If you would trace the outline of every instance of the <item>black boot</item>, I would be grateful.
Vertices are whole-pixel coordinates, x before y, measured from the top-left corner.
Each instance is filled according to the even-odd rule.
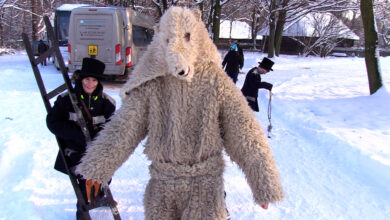
[[[88,211],[84,211],[83,206],[82,208],[79,202],[77,202],[76,207],[77,207],[76,216],[76,220],[91,220],[90,216]]]
[[[77,210],[76,213],[76,220],[89,220],[91,219],[89,213],[86,211]]]
[[[227,207],[225,207],[227,215],[227,220],[230,220],[231,219],[229,211],[228,211]],[[226,191],[224,191],[224,199],[226,199]]]

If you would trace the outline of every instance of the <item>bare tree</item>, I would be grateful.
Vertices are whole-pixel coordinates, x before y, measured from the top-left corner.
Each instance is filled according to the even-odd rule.
[[[283,0],[285,1],[281,1],[280,5],[282,6],[282,9],[279,11],[276,25],[275,32],[275,38],[274,42],[275,48],[275,55],[278,56],[279,56],[282,39],[284,26],[286,22],[286,18],[287,14],[286,6],[289,4],[290,0]]]
[[[218,43],[219,39],[220,20],[221,10],[221,1],[219,0],[215,0],[214,9],[213,20],[213,24],[212,28],[213,38],[214,43]]]
[[[37,39],[45,37],[45,30],[42,19],[44,15],[51,15],[54,5],[54,0],[7,0],[0,2],[0,30],[1,46],[10,47],[14,48],[18,47],[22,32],[28,33],[31,37],[32,40],[37,40]]]
[[[31,16],[32,30],[32,40],[34,41],[38,40],[38,25],[39,21],[38,12],[38,0],[30,0],[31,6]]]
[[[200,9],[202,13],[202,19],[215,41],[218,42],[219,36],[219,25],[221,20],[240,21],[247,22],[252,28],[252,37],[253,47],[256,48],[256,38],[258,31],[266,25],[274,34],[270,34],[268,38],[272,42],[269,47],[273,50],[268,53],[272,56],[273,51],[278,57],[285,24],[293,22],[311,11],[322,11],[326,10],[341,11],[347,9],[347,2],[354,2],[349,0],[71,0],[66,2],[84,3],[98,5],[114,5],[130,7],[139,12],[154,16],[157,22],[164,11],[174,5],[183,6]],[[21,32],[26,32],[34,39],[40,38],[44,37],[44,26],[42,20],[43,15],[51,15],[54,9],[60,5],[62,1],[54,0],[0,0],[0,46],[15,46],[17,41],[20,37]],[[378,27],[380,31],[380,40],[386,44],[389,40],[387,17],[388,7],[378,11],[380,20]],[[388,0],[378,0],[377,7],[385,4]]]
[[[379,45],[385,47],[390,47],[390,2],[387,0],[376,0],[375,3],[374,7],[375,17],[377,24],[379,41]]]
[[[310,36],[305,37],[301,38],[292,38],[296,41],[300,43],[304,47],[302,56],[314,55],[324,57],[328,56],[331,51],[341,42],[343,37],[347,35],[349,30],[346,26],[330,13],[313,13],[306,17],[305,28],[308,29],[314,29]]]
[[[168,4],[167,0],[153,0],[152,2],[155,6],[158,12],[160,18],[162,16],[164,12],[168,9]]]
[[[324,12],[339,11],[348,10],[352,8],[356,8],[352,1],[348,0],[264,0],[252,0],[254,7],[257,7],[260,14],[265,20],[268,24],[269,27],[268,32],[268,57],[273,57],[276,49],[278,56],[279,52],[280,46],[285,23],[289,22],[293,22],[298,20],[309,13],[314,12]]]
[[[228,0],[212,0],[213,4],[210,6],[213,7],[212,26],[212,34],[214,43],[217,44],[219,40],[220,27],[221,19],[221,13],[222,7],[228,3],[230,1]]]
[[[1,42],[2,40],[1,46],[10,47],[17,47],[17,41],[20,37],[20,30],[29,30],[30,33],[32,27],[31,18],[31,14],[29,6],[31,5],[26,1],[9,0],[7,1],[3,1],[0,5],[1,8],[0,13],[1,20],[0,21],[0,30],[1,28],[0,34]],[[30,17],[29,22],[24,22],[28,20],[25,20],[20,19],[28,16]],[[27,9],[22,8],[27,6]]]
[[[373,94],[383,85],[380,73],[380,69],[378,59],[379,55],[378,48],[378,36],[376,31],[376,27],[374,14],[373,7],[373,0],[361,0],[361,11],[364,29],[365,37],[365,58],[366,66],[368,77],[369,84],[370,94]]]
[[[8,1],[4,0],[0,5],[0,47],[4,47],[4,18],[5,20],[4,13],[4,6],[3,8],[4,4]]]

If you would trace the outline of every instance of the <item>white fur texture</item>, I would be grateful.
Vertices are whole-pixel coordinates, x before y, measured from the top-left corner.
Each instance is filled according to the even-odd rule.
[[[121,92],[123,102],[121,107],[90,146],[77,169],[84,177],[106,183],[134,151],[141,140],[147,136],[144,152],[152,162],[150,169],[152,177],[146,189],[144,200],[146,219],[226,219],[225,202],[223,196],[223,175],[224,164],[222,153],[224,149],[232,160],[243,170],[253,193],[256,204],[281,201],[284,195],[276,165],[271,151],[261,127],[241,93],[222,69],[220,55],[208,35],[203,23],[187,8],[171,7],[164,15],[156,28],[157,32],[143,59],[138,65]],[[185,75],[177,74],[186,67],[190,67],[190,72]],[[191,36],[188,42],[184,36],[189,32]]]
[[[121,88],[121,97],[124,98],[128,96],[125,93],[147,81],[160,76],[164,76],[170,74],[182,80],[191,81],[194,73],[194,65],[199,62],[212,62],[218,64],[222,62],[219,52],[211,40],[204,25],[200,20],[200,12],[197,10],[196,16],[189,9],[176,7],[171,7],[164,15],[161,19],[160,23],[156,25],[153,39],[146,52],[131,74],[127,83]],[[184,76],[179,76],[178,73],[182,70],[186,70],[189,66],[190,72]],[[190,33],[190,40],[188,43],[185,39],[185,33]]]

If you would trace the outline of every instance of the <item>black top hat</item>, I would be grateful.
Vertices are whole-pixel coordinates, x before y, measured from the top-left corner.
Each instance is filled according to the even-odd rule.
[[[76,70],[75,72],[80,80],[87,77],[93,77],[97,79],[101,79],[104,71],[105,69],[105,64],[102,62],[96,59],[90,58],[83,58],[81,70]]]
[[[266,57],[264,57],[262,61],[263,62],[258,62],[260,67],[269,71],[273,71],[272,67],[274,64],[274,62]]]

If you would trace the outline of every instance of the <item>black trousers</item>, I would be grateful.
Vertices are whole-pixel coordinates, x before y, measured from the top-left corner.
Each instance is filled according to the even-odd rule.
[[[236,83],[238,78],[238,74],[240,74],[238,72],[236,73],[229,72],[227,73],[229,77],[231,77],[234,83]]]

